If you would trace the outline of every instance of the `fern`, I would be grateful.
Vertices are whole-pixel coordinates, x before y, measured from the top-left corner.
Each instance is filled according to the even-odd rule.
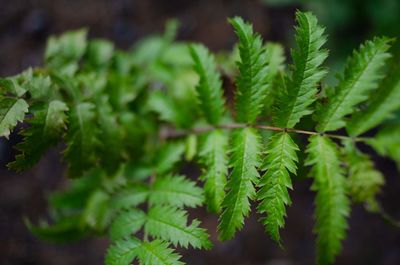
[[[129,209],[129,211],[124,211],[119,214],[113,221],[110,227],[109,233],[110,237],[113,241],[123,238],[130,234],[133,234],[139,231],[144,224],[146,220],[146,215],[142,211],[133,209]]]
[[[373,163],[370,159],[370,157],[362,153],[355,147],[354,143],[347,141],[345,144],[345,152],[346,160],[348,164],[349,176],[347,180],[347,184],[349,192],[353,200],[357,203],[365,203],[371,208],[375,208],[377,204],[375,196],[379,193],[381,188],[384,183],[384,179],[382,174],[376,170]]]
[[[190,48],[191,55],[193,59],[194,63],[194,67],[200,78],[199,83],[196,88],[199,98],[201,108],[204,113],[205,117],[210,124],[217,124],[219,123],[224,112],[224,103],[222,87],[222,83],[213,57],[204,46],[200,45],[191,45]]]
[[[190,245],[196,248],[210,248],[212,243],[208,240],[208,236],[204,229],[198,227],[200,221],[193,220],[191,224],[187,226],[187,213],[184,211],[174,207],[156,206],[149,210],[147,217],[147,221],[145,225],[145,232],[154,237],[169,241],[176,246],[180,245],[182,247],[186,248]]]
[[[8,138],[11,130],[13,130],[17,123],[23,121],[26,113],[28,112],[28,106],[27,102],[23,99],[14,98],[2,96],[0,98],[0,136],[4,136]]]
[[[35,165],[40,159],[44,152],[49,148],[57,143],[66,127],[67,115],[64,113],[69,110],[65,103],[57,100],[53,100],[48,105],[43,107],[35,113],[34,117],[30,120],[31,126],[21,133],[24,137],[24,141],[15,147],[22,153],[16,156],[16,160],[8,165],[9,167],[19,171],[28,169]]]
[[[262,221],[268,233],[275,241],[280,243],[279,229],[284,226],[286,213],[285,206],[291,204],[291,200],[288,193],[288,188],[293,188],[289,173],[296,174],[297,167],[295,162],[299,161],[295,152],[299,150],[297,146],[293,141],[288,133],[284,132],[273,135],[266,149],[267,155],[261,169],[266,171],[258,184],[260,188],[257,194],[257,199],[261,201],[257,208],[259,213],[267,215]]]
[[[24,170],[34,166],[49,149],[58,143],[66,146],[63,156],[68,166],[68,176],[74,177],[64,189],[49,196],[51,222],[24,222],[35,236],[53,242],[67,242],[90,236],[108,235],[112,242],[104,259],[107,265],[123,265],[137,263],[147,265],[184,265],[175,249],[208,249],[212,247],[207,230],[201,227],[199,220],[191,217],[187,208],[196,208],[205,204],[209,211],[219,215],[218,231],[220,240],[232,239],[237,231],[241,230],[253,204],[261,216],[260,221],[271,238],[282,247],[281,231],[285,225],[287,209],[291,204],[292,179],[303,181],[303,166],[311,166],[312,190],[316,192],[315,223],[317,264],[332,264],[340,252],[348,225],[350,202],[365,204],[367,210],[378,213],[386,220],[393,221],[380,207],[378,196],[385,181],[383,175],[375,167],[373,154],[362,153],[362,143],[371,145],[379,155],[390,158],[400,166],[400,127],[395,116],[399,108],[399,68],[396,64],[385,77],[385,64],[390,55],[388,49],[394,40],[384,37],[365,42],[348,60],[335,88],[322,82],[327,70],[322,66],[329,53],[323,47],[327,39],[323,28],[311,13],[296,12],[295,40],[291,67],[286,66],[283,46],[275,43],[264,43],[260,35],[253,31],[252,25],[238,17],[229,19],[240,42],[232,52],[213,55],[205,46],[176,41],[176,22],[169,23],[165,34],[144,39],[128,52],[118,50],[107,40],[86,40],[87,30],[79,30],[49,39],[45,54],[45,64],[42,68],[29,69],[18,75],[0,79],[0,135],[8,137],[20,122],[25,122],[20,133],[23,139],[16,147],[19,153],[9,167],[16,170]],[[202,171],[199,180],[183,176],[186,171],[195,172],[196,162]],[[363,138],[358,136],[378,126],[378,132]],[[233,97],[225,88],[231,84],[236,86]],[[348,132],[327,133],[345,127]],[[310,141],[308,147],[303,150],[305,139]],[[314,119],[303,119],[314,112]]]
[[[296,20],[298,24],[296,28],[296,41],[297,47],[292,52],[293,63],[292,67],[292,77],[287,80],[287,89],[281,93],[277,100],[278,108],[274,121],[278,126],[286,128],[293,128],[299,122],[302,117],[312,113],[310,106],[316,99],[316,95],[318,91],[317,85],[326,74],[328,72],[320,67],[328,55],[328,51],[321,48],[327,40],[324,34],[324,29],[318,25],[316,17],[309,13],[296,12]]]
[[[70,118],[70,126],[67,135],[68,146],[64,154],[64,158],[69,164],[69,175],[74,177],[82,175],[85,169],[93,165],[96,161],[95,149],[99,143],[96,137],[97,129],[94,123],[95,116],[94,105],[90,103],[79,103],[72,111]]]
[[[225,196],[225,192],[224,188],[226,184],[227,164],[227,159],[228,137],[221,131],[217,130],[206,135],[202,146],[199,155],[204,166],[203,172],[201,179],[206,182],[204,186],[205,194],[206,204],[211,212],[219,213],[221,209],[221,205],[222,201]]]
[[[313,166],[312,175],[314,178],[312,189],[317,192],[316,202],[316,220],[315,231],[317,234],[317,264],[331,264],[337,255],[341,250],[341,243],[345,236],[346,230],[348,226],[346,218],[349,216],[349,201],[346,194],[346,187],[345,178],[343,174],[343,169],[341,168],[336,145],[330,140],[321,136],[312,136],[307,150],[308,154],[307,165]]]
[[[203,191],[192,182],[186,179],[182,176],[167,176],[162,178],[158,178],[154,184],[148,198],[150,204],[166,204],[175,206],[180,207],[186,206],[191,207],[195,207],[200,205],[203,203],[204,199]]]
[[[236,17],[229,20],[234,28],[239,40],[240,62],[237,63],[240,73],[236,80],[237,85],[236,102],[237,119],[241,122],[249,123],[253,123],[256,119],[258,115],[262,110],[263,104],[268,86],[268,68],[266,64],[267,59],[266,52],[262,44],[262,40],[259,35],[254,33],[251,24],[244,22],[240,17]]]
[[[370,145],[382,156],[388,157],[396,162],[399,169],[400,169],[400,125],[389,125],[380,130],[377,134],[375,138],[370,139],[366,142]]]
[[[236,231],[242,228],[244,223],[244,217],[248,215],[250,211],[250,204],[249,199],[254,199],[256,193],[254,185],[258,182],[259,176],[257,169],[260,163],[259,158],[259,153],[261,148],[260,144],[260,140],[257,132],[249,128],[234,131],[232,142],[233,147],[231,160],[232,172],[226,185],[228,192],[222,203],[222,207],[223,211],[220,217],[220,222],[218,228],[221,240],[231,239],[234,235]]]
[[[385,80],[381,84],[378,90],[374,93],[372,93],[367,101],[368,105],[365,109],[359,111],[354,114],[347,124],[347,129],[352,136],[356,136],[363,133],[376,126],[389,117],[397,110],[400,108],[400,68],[396,60],[393,64],[391,71]]]
[[[137,259],[139,260],[139,264],[148,265],[182,265],[183,263],[179,261],[180,255],[176,254],[169,248],[168,244],[164,242],[159,240],[155,240],[150,242],[142,242],[136,238],[131,237],[115,242],[114,244],[108,251],[105,261],[106,265],[127,265],[131,264],[132,260]]]
[[[344,119],[348,114],[352,113],[358,104],[366,100],[371,92],[377,88],[379,82],[383,77],[381,70],[385,62],[391,55],[387,52],[390,46],[391,39],[383,37],[381,38],[375,38],[371,41],[368,41],[361,45],[358,51],[354,51],[352,57],[349,58],[346,64],[343,76],[340,79],[337,88],[328,95],[328,103],[320,107],[317,113],[318,126],[317,128],[320,132],[337,130],[345,126],[346,123]]]

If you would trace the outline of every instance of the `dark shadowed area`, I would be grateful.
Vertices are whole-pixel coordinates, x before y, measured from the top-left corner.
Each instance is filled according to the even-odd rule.
[[[177,39],[202,42],[214,51],[231,48],[236,39],[232,30],[226,21],[227,17],[239,15],[253,22],[256,30],[262,34],[265,40],[280,42],[290,48],[295,9],[305,9],[301,1],[290,1],[287,5],[266,4],[261,1],[217,0],[190,1],[178,0],[79,0],[0,0],[0,76],[13,75],[28,67],[41,65],[47,36],[82,27],[89,29],[89,36],[111,39],[119,48],[127,49],[140,38],[150,34],[163,31],[165,23],[169,18],[177,18],[181,25]],[[88,239],[67,245],[55,245],[38,240],[31,235],[24,224],[24,217],[36,221],[46,215],[47,206],[46,197],[49,192],[65,185],[64,166],[58,153],[61,148],[56,148],[47,154],[38,165],[28,172],[18,174],[7,170],[5,166],[16,154],[11,147],[21,139],[13,133],[9,140],[0,138],[0,264],[9,265],[53,265],[102,264],[104,254],[109,242],[104,238]],[[182,250],[183,258],[189,265],[215,264],[222,265],[312,265],[314,260],[313,209],[314,194],[310,190],[311,180],[303,179],[295,182],[291,195],[294,203],[288,210],[287,224],[282,234],[285,249],[281,249],[264,233],[262,225],[257,222],[258,215],[252,214],[246,221],[245,228],[232,240],[222,243],[217,241],[216,229],[217,218],[206,213],[204,209],[194,210],[193,216],[200,218],[204,227],[208,228],[215,246],[211,251]],[[360,205],[353,208],[348,236],[344,243],[344,248],[336,263],[342,265],[374,264],[389,265],[400,264],[400,230],[391,226],[379,217],[368,213]],[[376,166],[385,174],[386,184],[379,198],[385,210],[394,217],[400,219],[399,197],[400,185],[400,175],[394,163],[382,158],[375,158]],[[329,45],[333,56],[342,53],[342,49],[351,50],[363,39],[371,35],[367,22],[363,24],[358,27],[353,25],[341,26],[339,31],[332,27],[327,31],[339,34],[332,37],[335,41]],[[187,175],[193,178],[198,177],[198,168],[188,164],[184,170]],[[348,47],[335,46],[339,36],[344,43],[349,38]],[[360,19],[368,20],[363,13]],[[356,4],[352,10],[357,15]]]

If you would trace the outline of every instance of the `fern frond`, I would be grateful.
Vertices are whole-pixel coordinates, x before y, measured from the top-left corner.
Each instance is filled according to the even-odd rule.
[[[65,113],[69,109],[63,101],[53,100],[45,107],[35,113],[33,118],[29,120],[31,126],[23,130],[21,134],[24,136],[24,141],[16,146],[16,149],[22,153],[16,156],[16,160],[8,165],[12,169],[19,171],[27,170],[36,164],[46,150],[57,143],[62,133],[66,128],[67,117]]]
[[[127,211],[121,211],[117,217],[113,221],[110,227],[109,232],[110,238],[114,241],[126,237],[139,231],[144,224],[146,220],[146,215],[143,211],[136,209],[130,209]]]
[[[149,196],[149,203],[153,205],[170,205],[180,207],[180,208],[185,206],[190,207],[196,207],[202,205],[204,198],[203,192],[201,188],[197,187],[195,183],[187,179],[182,176],[168,176],[164,177],[158,177],[151,189]]]
[[[341,250],[341,243],[345,236],[348,225],[346,219],[349,214],[349,201],[346,195],[346,181],[339,161],[337,147],[330,139],[322,136],[310,136],[310,143],[307,150],[308,155],[306,164],[312,167],[312,175],[314,178],[312,189],[317,192],[316,201],[316,210],[315,215],[316,219],[315,230],[317,237],[316,245],[317,249],[317,264],[322,265],[332,264],[338,254]]]
[[[105,265],[128,265],[132,263],[137,257],[139,252],[142,245],[142,242],[138,239],[134,237],[128,237],[117,241],[112,244],[108,249],[105,259]]]
[[[400,125],[389,125],[380,130],[375,137],[366,142],[375,149],[381,156],[388,157],[393,160],[397,163],[397,166],[400,170]]]
[[[272,238],[272,239],[280,244],[280,240],[279,229],[283,227],[285,223],[286,209],[284,208],[292,203],[288,192],[288,188],[291,189],[292,185],[290,173],[296,174],[297,168],[296,164],[298,160],[296,152],[300,150],[287,132],[281,132],[283,133],[278,133],[271,137],[267,149],[267,155],[261,169],[266,171],[258,184],[260,188],[257,194],[257,198],[260,202],[257,208],[259,213],[268,215],[261,219],[268,233]]]
[[[194,64],[194,68],[200,78],[199,82],[196,88],[201,109],[205,117],[210,124],[218,124],[222,117],[224,112],[224,102],[221,78],[216,65],[214,56],[209,52],[205,46],[198,44],[194,45],[190,45],[190,51]]]
[[[179,142],[170,142],[165,144],[159,149],[155,155],[155,161],[154,161],[156,173],[159,174],[164,174],[171,171],[180,160],[181,162],[181,158],[185,150],[185,147],[183,143]]]
[[[381,187],[384,183],[384,179],[383,175],[379,171],[375,169],[374,165],[369,156],[360,152],[356,147],[354,143],[355,142],[347,141],[346,140],[344,149],[346,161],[348,165],[348,175],[347,184],[349,192],[354,202],[359,203],[366,203],[370,207],[374,207],[376,204],[375,197],[380,191]]]
[[[233,168],[226,187],[228,192],[222,203],[222,207],[223,211],[220,217],[220,222],[218,228],[221,240],[227,240],[232,238],[237,230],[239,230],[243,227],[244,221],[244,217],[248,215],[250,211],[250,204],[249,199],[254,199],[256,194],[254,185],[258,182],[259,176],[257,169],[260,163],[259,155],[261,147],[258,133],[253,128],[246,128],[235,131],[233,135],[232,145],[233,147],[231,159],[231,164]]]
[[[174,253],[170,247],[169,249],[169,244],[160,240],[148,241],[143,242],[138,239],[134,237],[126,237],[128,238],[121,239],[115,242],[108,250],[105,260],[105,265],[130,265],[134,260],[138,259],[140,265],[183,265],[185,264],[178,260],[182,257],[178,254]]]
[[[291,66],[292,72],[292,76],[287,81],[287,90],[280,93],[277,102],[277,108],[276,115],[274,119],[274,123],[279,126],[285,128],[293,128],[299,122],[302,117],[310,114],[313,112],[309,107],[316,99],[316,95],[318,91],[317,87],[322,78],[327,74],[327,71],[321,67],[328,55],[328,51],[321,48],[327,40],[324,34],[324,28],[318,25],[317,18],[309,12],[296,12],[296,20],[298,24],[296,28],[296,36],[295,38],[297,46],[292,52],[293,65]]]
[[[4,136],[8,138],[10,134],[10,131],[14,129],[18,122],[23,122],[25,115],[28,111],[29,106],[25,100],[20,98],[14,98],[1,96],[0,99],[0,136]]]
[[[221,209],[221,205],[222,201],[225,196],[225,192],[224,190],[226,183],[226,178],[228,166],[227,167],[228,137],[222,130],[216,130],[205,135],[204,143],[202,144],[199,156],[201,161],[204,166],[203,173],[200,178],[206,183],[204,185],[206,204],[210,212],[219,213]]]
[[[126,209],[130,209],[139,205],[145,202],[148,197],[149,193],[148,187],[140,185],[134,185],[136,186],[124,188],[123,190],[119,190],[117,194],[111,199],[110,204],[111,208],[115,210]]]
[[[122,132],[118,123],[116,113],[114,113],[107,97],[102,97],[98,102],[97,112],[100,126],[101,128],[101,132],[99,135],[99,139],[101,142],[101,153],[100,157],[101,163],[105,169],[109,174],[115,173],[118,169],[122,151],[124,147],[122,139]]]
[[[147,215],[147,219],[145,225],[145,232],[153,237],[169,241],[175,246],[180,246],[186,248],[190,245],[194,248],[202,248],[209,249],[212,245],[208,238],[208,235],[205,229],[198,227],[200,223],[198,220],[194,219],[190,225],[187,224],[188,222],[187,212],[178,208],[167,206],[155,206],[150,209]]]
[[[248,123],[253,123],[256,119],[258,115],[262,110],[264,101],[268,87],[268,71],[266,54],[262,39],[259,35],[253,32],[252,25],[243,21],[239,16],[229,20],[229,23],[233,26],[239,39],[240,62],[236,62],[240,72],[236,80],[237,88],[235,97],[236,105],[237,118],[239,122]]]
[[[375,93],[372,93],[367,101],[368,104],[366,108],[354,114],[347,124],[347,129],[351,136],[355,136],[359,135],[378,125],[383,121],[389,118],[396,110],[400,109],[400,66],[398,63],[398,56],[393,64],[394,64],[387,76],[376,91]]]
[[[321,132],[328,131],[338,130],[346,125],[345,118],[347,115],[353,112],[356,105],[366,100],[371,92],[377,88],[379,82],[383,77],[381,70],[390,55],[387,51],[390,47],[390,39],[383,37],[381,38],[375,38],[371,41],[368,41],[361,45],[358,51],[354,51],[353,54],[346,63],[344,73],[340,79],[337,88],[328,95],[328,103],[324,105],[320,105],[317,111],[317,119],[318,123],[317,130]]]
[[[67,148],[64,154],[64,159],[69,163],[68,174],[72,177],[77,177],[81,176],[83,172],[95,164],[95,150],[99,143],[97,139],[97,128],[94,122],[95,117],[94,106],[92,103],[78,103],[72,110],[70,117],[70,126],[67,135]]]
[[[141,265],[184,265],[184,263],[180,261],[181,256],[173,251],[170,247],[169,249],[169,244],[160,240],[155,240],[150,242],[143,242],[138,252],[139,261]]]

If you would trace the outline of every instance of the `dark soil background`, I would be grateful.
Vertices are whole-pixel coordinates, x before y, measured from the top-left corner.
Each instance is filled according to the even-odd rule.
[[[101,37],[111,39],[121,48],[128,48],[142,36],[163,31],[165,21],[169,18],[178,18],[182,26],[178,35],[178,39],[201,41],[214,50],[229,49],[235,40],[234,34],[226,22],[226,18],[233,15],[240,15],[254,23],[256,30],[260,32],[266,40],[279,41],[289,46],[294,16],[294,11],[303,5],[267,6],[259,1],[185,0],[140,0],[135,1],[121,0],[11,0],[0,0],[0,76],[16,74],[27,67],[41,64],[45,42],[49,35],[81,27],[88,27],[91,37]],[[108,244],[106,239],[89,239],[69,245],[54,245],[35,239],[24,226],[23,219],[26,215],[34,221],[46,213],[46,195],[52,190],[60,186],[63,181],[63,167],[56,150],[52,151],[33,169],[23,174],[18,174],[7,171],[5,164],[13,159],[14,153],[10,147],[19,140],[14,134],[9,141],[0,138],[0,264],[9,265],[55,264],[59,265],[102,264],[105,250]],[[222,243],[217,243],[212,251],[182,251],[185,261],[190,265],[210,264],[227,265],[276,265],[313,264],[314,256],[314,237],[312,233],[313,219],[313,203],[314,195],[309,191],[310,180],[295,182],[294,189],[291,193],[294,203],[288,210],[287,224],[283,234],[285,249],[281,249],[266,236],[255,215],[248,218],[245,227],[234,240]],[[344,248],[336,263],[342,265],[374,264],[383,265],[400,265],[400,230],[390,226],[377,216],[366,213],[362,206],[355,206],[351,214],[349,235],[344,244]],[[383,206],[388,213],[400,219],[400,176],[392,162],[382,159],[376,159],[377,166],[385,173],[387,183],[380,197]],[[339,36],[345,43],[347,38],[362,37],[369,34],[367,23],[359,31],[350,26],[348,31]],[[202,209],[193,213],[201,218],[205,227],[215,232],[217,218],[208,216]],[[215,233],[211,231],[213,241],[216,237]]]

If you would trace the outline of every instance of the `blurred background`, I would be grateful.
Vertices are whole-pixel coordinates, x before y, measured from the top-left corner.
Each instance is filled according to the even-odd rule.
[[[142,37],[163,31],[166,21],[171,18],[177,18],[181,25],[177,36],[178,40],[202,42],[214,51],[229,50],[237,40],[225,18],[238,14],[254,23],[255,29],[262,34],[265,40],[283,43],[286,48],[291,47],[295,9],[310,10],[317,15],[329,34],[328,46],[331,58],[328,62],[330,69],[340,69],[346,56],[366,38],[376,35],[386,35],[400,38],[400,0],[250,0],[246,1],[210,0],[197,1],[173,0],[14,0],[0,0],[0,76],[17,74],[27,67],[41,65],[47,36],[82,27],[89,28],[89,37],[100,37],[112,40],[118,48],[127,49]],[[20,140],[15,134],[10,141],[0,138],[0,264],[10,265],[27,264],[102,264],[104,252],[108,245],[107,239],[89,239],[68,245],[56,245],[37,240],[28,232],[23,223],[24,216],[36,220],[47,212],[46,195],[61,185],[64,169],[56,150],[50,152],[34,169],[20,175],[7,170],[5,164],[12,160],[15,154],[11,146]],[[313,214],[313,194],[309,191],[310,180],[296,182],[292,194],[294,204],[288,209],[287,225],[283,235],[285,249],[281,249],[266,236],[255,215],[248,217],[244,230],[233,240],[217,244],[212,251],[182,251],[186,264],[253,265],[278,265],[313,264],[314,257]],[[378,216],[366,213],[362,206],[355,206],[351,214],[349,235],[345,242],[343,251],[335,264],[346,265],[368,264],[391,265],[400,264],[400,230],[388,225]],[[399,201],[400,179],[395,164],[385,159],[375,158],[376,165],[385,175],[387,183],[380,197],[384,209],[395,218],[400,219]],[[202,209],[193,213],[200,218],[215,238],[216,217],[208,216]]]

